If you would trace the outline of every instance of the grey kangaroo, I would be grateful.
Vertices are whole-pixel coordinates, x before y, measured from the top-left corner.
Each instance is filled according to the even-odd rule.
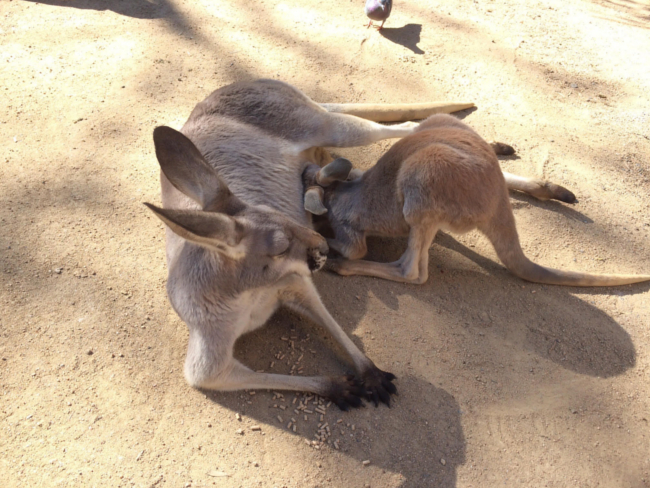
[[[435,115],[420,124],[413,134],[400,140],[369,170],[346,181],[350,177],[351,163],[341,158],[322,168],[310,165],[303,174],[306,191],[305,207],[314,214],[326,214],[336,237],[327,243],[348,260],[329,260],[328,267],[342,275],[367,275],[406,283],[424,283],[428,278],[429,249],[439,228],[462,234],[476,228],[486,235],[494,247],[499,258],[513,274],[527,281],[547,284],[581,286],[608,286],[650,281],[650,275],[599,275],[550,269],[531,262],[522,252],[507,190],[514,189],[525,191],[542,199],[555,198],[569,203],[575,200],[574,195],[560,186],[502,173],[495,152],[512,152],[506,145],[490,145],[466,124],[449,115]],[[366,235],[408,236],[408,249],[395,263],[380,263],[361,260],[367,252]]]
[[[180,132],[165,126],[154,129],[155,152],[160,165],[163,209],[146,204],[165,224],[168,273],[167,291],[172,306],[189,328],[189,340],[184,372],[188,383],[195,387],[220,390],[267,389],[308,391],[331,399],[343,410],[361,405],[362,399],[389,404],[390,395],[396,393],[393,375],[377,368],[354,344],[325,308],[313,284],[311,274],[323,266],[329,249],[325,240],[311,228],[311,217],[304,209],[301,175],[309,164],[325,164],[332,159],[321,147],[342,147],[363,145],[387,138],[407,137],[417,126],[413,121],[387,127],[347,113],[371,119],[399,121],[411,118],[423,118],[435,112],[461,110],[474,104],[429,104],[382,106],[355,104],[317,104],[294,87],[278,81],[260,80],[233,84],[217,90],[196,106]],[[352,360],[357,377],[305,377],[254,372],[232,357],[236,338],[263,325],[280,306],[286,306],[319,324],[331,333]]]

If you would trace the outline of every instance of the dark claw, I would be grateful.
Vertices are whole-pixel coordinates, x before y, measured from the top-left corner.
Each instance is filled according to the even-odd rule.
[[[385,379],[382,381],[382,385],[386,391],[391,394],[397,395],[397,391],[396,387],[393,383],[389,382],[396,378],[392,375],[390,375],[394,377],[390,380]]]
[[[382,402],[389,406],[390,406],[390,394],[384,389],[379,392],[379,396]]]
[[[350,407],[349,406],[345,401],[341,400],[335,404],[343,411],[349,411]]]
[[[362,375],[363,383],[365,390],[365,398],[373,403],[377,407],[380,401],[390,407],[390,394],[397,394],[396,386],[391,382],[397,378],[391,373],[385,372],[373,366]]]
[[[362,406],[362,396],[364,396],[364,390],[360,382],[353,375],[348,375],[338,378],[332,378],[329,390],[323,396],[327,398],[337,405],[343,411],[347,411],[353,408],[358,408]]]

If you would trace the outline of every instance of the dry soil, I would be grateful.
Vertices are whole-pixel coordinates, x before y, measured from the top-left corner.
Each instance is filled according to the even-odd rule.
[[[424,286],[410,286],[366,278],[344,278],[321,272],[316,280],[326,305],[354,340],[380,367],[395,373],[400,394],[389,407],[368,407],[353,412],[295,413],[294,393],[206,393],[189,388],[181,375],[188,332],[166,301],[163,227],[141,202],[159,202],[158,166],[153,152],[152,129],[160,123],[180,127],[194,106],[216,88],[237,80],[265,77],[287,80],[318,101],[403,102],[469,100],[478,108],[458,114],[484,136],[514,144],[519,156],[502,161],[507,171],[548,179],[573,189],[580,201],[573,206],[512,195],[525,252],[544,265],[592,271],[650,272],[650,3],[646,0],[397,0],[383,32],[364,28],[363,1],[269,0],[3,0],[0,4],[0,484],[4,487],[330,487],[641,487],[650,485],[650,286],[646,284],[596,290],[529,285],[507,273],[484,238],[474,233],[456,238],[440,234],[430,252],[431,278]],[[305,374],[348,370],[326,334],[296,316],[282,311],[263,329],[241,340],[236,355],[256,369],[288,372],[297,363]],[[369,167],[392,142],[341,152],[361,167]],[[386,239],[371,242],[372,257],[389,260],[399,255],[405,242]],[[324,422],[330,430],[323,446],[311,442]]]

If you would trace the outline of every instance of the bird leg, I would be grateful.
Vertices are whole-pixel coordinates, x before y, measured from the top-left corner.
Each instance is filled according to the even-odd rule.
[[[372,20],[370,20],[368,26],[367,24],[367,28],[370,28],[372,25]]]

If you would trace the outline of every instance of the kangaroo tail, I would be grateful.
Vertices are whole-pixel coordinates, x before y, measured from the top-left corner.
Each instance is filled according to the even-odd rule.
[[[570,286],[594,287],[599,286],[615,286],[650,281],[650,275],[604,274],[595,274],[557,270],[541,266],[529,260],[524,254],[521,248],[513,214],[506,194],[501,200],[499,207],[491,221],[479,227],[492,243],[499,258],[510,272],[524,280],[537,283]]]
[[[441,113],[450,113],[474,107],[474,103],[454,102],[429,102],[425,103],[397,104],[364,104],[360,103],[338,104],[329,103],[319,104],[327,111],[333,113],[339,113],[351,115],[377,122],[397,122],[424,119],[431,115]]]

